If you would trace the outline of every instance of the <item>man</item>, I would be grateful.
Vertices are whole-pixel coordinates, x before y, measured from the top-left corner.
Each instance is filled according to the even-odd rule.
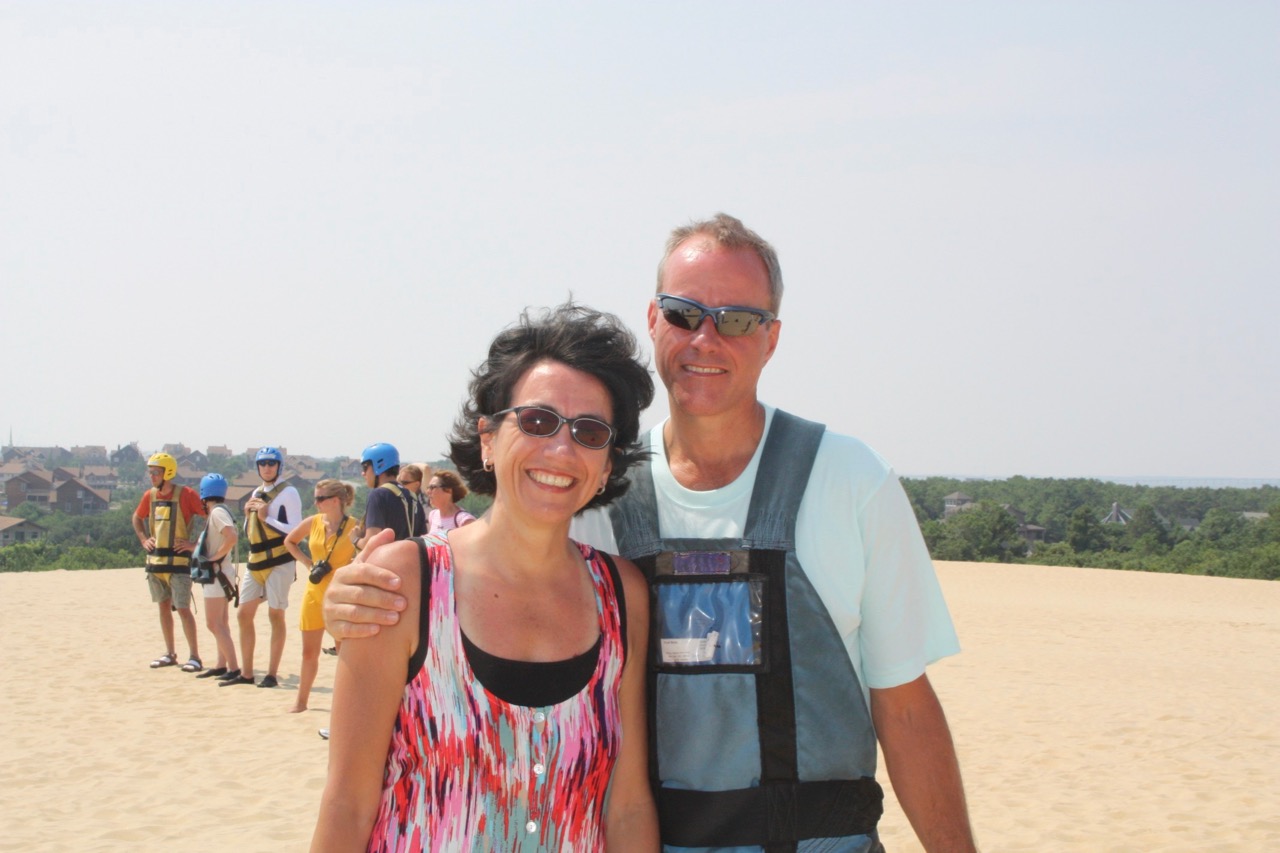
[[[376,443],[364,448],[361,459],[361,470],[370,492],[367,499],[363,532],[356,544],[359,549],[386,527],[393,530],[396,541],[426,534],[425,515],[420,502],[415,499],[414,495],[399,483],[400,463],[398,450],[392,444]]]
[[[220,681],[220,687],[254,683],[254,658],[256,639],[254,617],[263,600],[267,601],[271,629],[268,673],[257,686],[261,688],[278,687],[278,670],[283,654],[287,633],[285,618],[290,589],[296,574],[294,561],[284,544],[284,539],[302,519],[301,500],[297,490],[280,479],[284,460],[283,453],[275,447],[263,447],[257,452],[255,460],[261,482],[245,505],[246,516],[244,528],[249,542],[249,551],[245,575],[241,582],[238,618],[241,646],[242,670],[239,676]]]
[[[202,587],[205,606],[206,626],[214,637],[217,650],[217,664],[196,677],[203,678],[235,679],[241,675],[229,622],[230,608],[238,603],[237,572],[232,553],[238,539],[234,518],[225,503],[229,485],[223,475],[215,472],[204,475],[199,485],[199,495],[208,518],[207,525],[198,542],[194,554],[196,565],[191,577]]]
[[[148,473],[152,487],[143,494],[132,518],[135,533],[146,554],[146,573],[152,601],[158,605],[161,630],[167,653],[151,662],[151,668],[169,667],[178,664],[175,646],[173,611],[178,613],[189,649],[189,659],[182,667],[183,672],[197,672],[203,669],[198,653],[196,626],[190,607],[191,599],[190,557],[194,544],[190,536],[193,517],[206,512],[193,489],[183,486],[179,488],[172,482],[177,472],[177,460],[169,453],[155,453],[148,460]]]
[[[877,736],[899,801],[927,851],[974,850],[954,746],[924,667],[959,648],[928,555],[901,485],[887,464],[860,442],[760,404],[757,380],[779,344],[782,279],[774,249],[732,217],[722,215],[674,231],[659,269],[658,294],[647,310],[657,369],[667,388],[671,417],[650,433],[651,464],[637,471],[628,494],[610,511],[610,525],[585,517],[576,534],[638,562],[654,586],[650,708],[652,772],[657,783],[662,837],[667,849],[795,850],[808,839],[823,849],[877,851],[881,793],[874,779]],[[342,637],[366,636],[372,628],[342,620],[392,623],[396,614],[351,605],[399,609],[403,600],[356,583],[391,587],[382,572],[364,563],[336,577],[330,589],[329,624]]]

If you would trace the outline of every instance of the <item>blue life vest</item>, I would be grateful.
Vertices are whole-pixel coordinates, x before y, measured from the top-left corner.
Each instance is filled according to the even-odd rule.
[[[663,843],[666,850],[867,851],[881,850],[876,831],[884,794],[875,779],[876,741],[869,710],[843,640],[795,554],[795,521],[825,427],[776,410],[771,423],[757,477],[742,539],[665,539],[660,536],[652,473],[647,462],[633,469],[630,489],[609,511],[621,555],[635,561],[650,581],[652,622],[649,668],[650,759]]]

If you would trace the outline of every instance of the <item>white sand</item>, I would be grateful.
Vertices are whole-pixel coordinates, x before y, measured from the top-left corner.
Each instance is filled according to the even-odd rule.
[[[979,842],[985,851],[1280,851],[1280,583],[1043,567],[941,563],[938,568],[966,651],[930,669],[955,733]],[[310,712],[286,714],[295,696],[301,641],[295,625],[302,584],[295,584],[281,689],[221,688],[172,667],[152,672],[147,663],[164,650],[141,569],[0,575],[0,727],[0,850],[275,851],[307,848],[325,773],[326,745],[315,732],[327,723],[334,658],[323,656]],[[921,849],[890,793],[881,830],[890,853]],[[215,648],[199,613],[200,642],[207,663]],[[260,658],[266,652],[266,608],[258,614]]]

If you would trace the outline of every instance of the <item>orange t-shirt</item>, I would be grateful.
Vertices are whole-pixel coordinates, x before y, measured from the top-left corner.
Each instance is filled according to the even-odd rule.
[[[179,492],[179,505],[183,513],[185,522],[189,525],[193,515],[206,516],[203,504],[195,490],[187,486],[175,487]],[[143,493],[134,516],[145,519],[150,517],[150,501],[151,489],[147,489]]]

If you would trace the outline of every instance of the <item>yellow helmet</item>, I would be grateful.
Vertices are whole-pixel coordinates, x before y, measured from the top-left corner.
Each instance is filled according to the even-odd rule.
[[[149,459],[147,463],[148,467],[159,467],[163,468],[163,480],[167,481],[172,479],[176,476],[178,467],[176,459],[172,455],[162,452],[153,454]]]

